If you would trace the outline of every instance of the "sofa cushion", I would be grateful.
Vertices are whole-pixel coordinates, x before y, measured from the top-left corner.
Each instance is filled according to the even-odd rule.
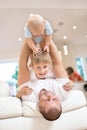
[[[72,110],[80,108],[86,105],[86,100],[83,92],[79,90],[74,90],[70,91],[70,92],[67,99],[63,101],[62,102],[62,108],[63,112],[71,111]]]
[[[10,91],[10,89],[8,83],[3,81],[0,81],[0,97],[5,96],[11,96]]]
[[[65,112],[80,108],[86,105],[86,102],[83,92],[79,90],[74,90],[70,91],[70,92],[67,99],[63,101],[62,101],[61,105],[62,104],[63,113],[64,112]],[[32,117],[38,117],[42,116],[39,111],[36,103],[35,103],[28,101],[22,101],[22,103],[23,115],[27,117],[29,116]]]
[[[12,117],[21,116],[22,114],[22,110],[21,103],[19,99],[15,97],[0,97],[0,119],[3,118],[8,118]]]

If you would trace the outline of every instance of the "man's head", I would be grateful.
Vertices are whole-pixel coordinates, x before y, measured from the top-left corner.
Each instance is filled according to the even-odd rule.
[[[33,69],[37,78],[41,79],[46,78],[47,73],[48,73],[51,66],[51,58],[49,54],[50,53],[44,52],[43,51],[39,54],[41,55],[36,55],[35,57],[34,54],[31,58],[31,66]]]
[[[62,112],[62,109],[59,98],[54,94],[50,91],[45,90],[47,89],[42,89],[39,94],[38,96],[39,100],[38,106],[39,106],[40,111],[44,118],[50,121],[51,121],[55,120],[59,118]]]
[[[28,25],[30,29],[30,30],[34,36],[43,35],[44,34],[45,26],[45,21],[42,16],[41,16],[37,14],[30,14],[30,16],[28,20]]]

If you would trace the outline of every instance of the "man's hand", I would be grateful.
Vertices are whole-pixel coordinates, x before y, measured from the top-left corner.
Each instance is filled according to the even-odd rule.
[[[32,93],[33,89],[29,87],[25,86],[21,88],[19,87],[17,92],[16,97],[20,98],[24,95],[30,95]]]
[[[22,95],[30,95],[32,93],[33,89],[29,87],[26,86],[21,89]]]
[[[67,83],[63,86],[64,90],[68,91],[72,89],[73,87],[73,82],[71,81]]]

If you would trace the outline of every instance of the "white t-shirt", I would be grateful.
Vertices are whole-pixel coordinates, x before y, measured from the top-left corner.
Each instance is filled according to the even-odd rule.
[[[45,79],[37,79],[27,82],[24,84],[20,86],[19,85],[19,89],[20,89],[25,86],[28,86],[33,89],[33,91],[30,95],[22,96],[22,100],[28,100],[34,102],[36,102],[37,104],[38,100],[38,95],[41,90],[42,88],[43,90],[43,88],[52,92],[58,96],[61,102],[63,100],[67,97],[68,92],[63,89],[63,85],[69,82],[70,80],[66,78],[55,78],[57,79],[53,78],[47,78]]]

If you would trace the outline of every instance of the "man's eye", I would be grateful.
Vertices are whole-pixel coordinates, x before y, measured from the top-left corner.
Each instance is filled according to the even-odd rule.
[[[54,98],[53,101],[54,99],[54,101],[58,99]]]
[[[51,100],[49,99],[44,100],[47,102]]]

